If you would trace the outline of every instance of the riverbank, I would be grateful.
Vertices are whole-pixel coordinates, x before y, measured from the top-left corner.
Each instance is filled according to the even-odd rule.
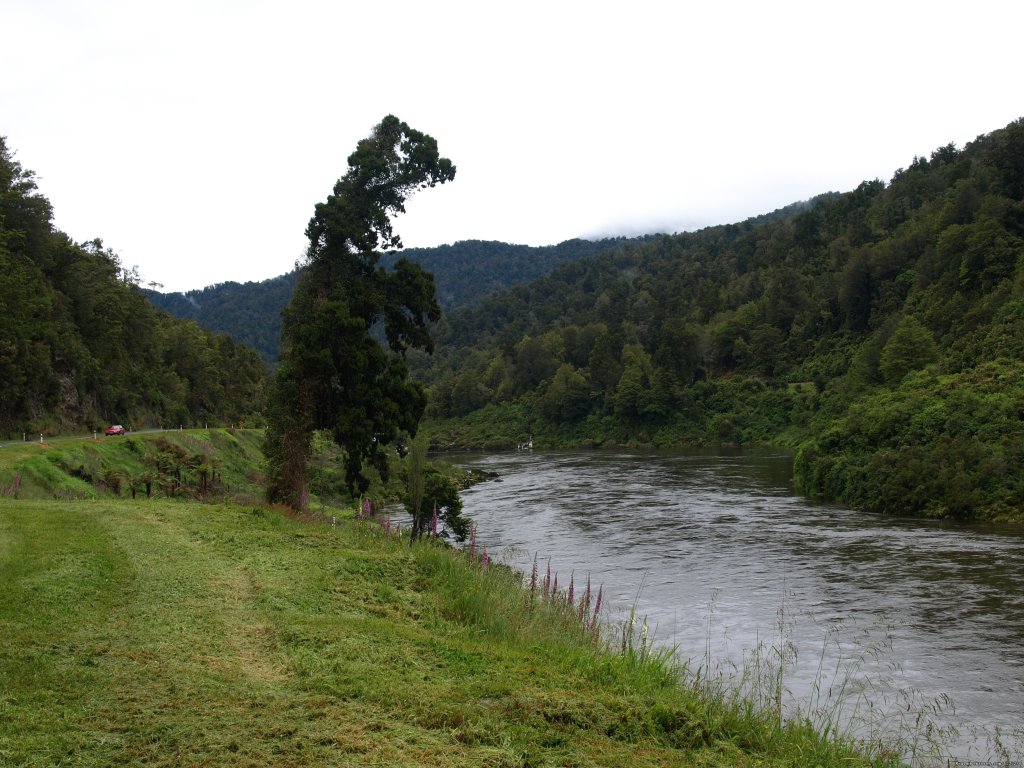
[[[1024,364],[1003,360],[954,374],[939,375],[929,370],[909,374],[894,388],[876,386],[848,387],[820,392],[810,384],[771,385],[758,379],[726,377],[695,385],[685,404],[657,418],[629,418],[612,410],[560,421],[543,418],[534,392],[489,405],[464,415],[428,421],[425,425],[437,450],[511,450],[527,442],[537,449],[615,448],[668,449],[749,446],[781,448],[795,454],[793,485],[805,497],[892,516],[1024,525],[1024,492],[1020,483],[1024,429],[1019,415],[1024,398]]]
[[[812,502],[795,495],[791,483],[792,458],[786,452],[767,450],[613,450],[474,453],[448,457],[460,465],[498,473],[502,482],[481,483],[463,493],[464,511],[478,523],[477,543],[528,573],[535,552],[563,581],[572,569],[603,585],[605,598],[647,617],[658,642],[678,649],[679,655],[733,676],[758,668],[751,654],[773,661],[784,658],[784,710],[792,712],[835,706],[862,734],[899,733],[934,737],[934,758],[919,763],[928,766],[945,762],[945,756],[993,761],[1005,758],[1004,747],[1018,762],[1024,754],[1020,715],[1024,703],[1018,670],[1024,669],[1024,583],[1019,566],[1024,550],[1021,531],[994,525],[898,518]]]
[[[71,763],[81,767],[129,764],[192,766],[367,765],[449,766],[600,765],[614,766],[891,765],[894,760],[871,760],[798,724],[783,724],[738,702],[709,697],[680,684],[663,661],[604,649],[580,624],[536,601],[531,609],[517,574],[472,564],[461,554],[428,543],[412,547],[374,526],[352,522],[313,524],[258,507],[159,500],[1,501],[0,506],[0,579],[6,599],[0,604],[0,763],[14,766]]]

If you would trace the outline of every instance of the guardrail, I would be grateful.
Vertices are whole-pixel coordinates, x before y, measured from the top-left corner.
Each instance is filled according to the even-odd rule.
[[[99,431],[95,431],[90,434],[67,435],[61,434],[48,436],[43,433],[23,433],[23,440],[17,440],[0,442],[0,448],[31,444],[42,444],[63,441],[88,440],[95,440],[108,437]],[[232,425],[227,426],[207,425],[203,427],[192,427],[185,429],[182,425],[176,428],[170,427],[129,430],[123,436],[160,433],[167,432],[179,432],[200,430],[233,428],[238,429],[246,429]],[[122,436],[109,436],[113,438]]]

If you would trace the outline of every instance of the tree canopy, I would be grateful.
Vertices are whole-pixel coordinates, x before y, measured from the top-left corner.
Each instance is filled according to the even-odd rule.
[[[828,193],[746,221],[632,243],[560,266],[545,276],[448,315],[437,332],[438,355],[412,359],[416,373],[430,388],[431,431],[437,443],[447,447],[512,446],[532,435],[538,445],[781,443],[799,448],[793,477],[799,490],[883,511],[969,518],[1020,517],[1024,504],[1024,427],[1024,188],[1020,150],[1024,143],[1024,119],[958,148],[949,144],[897,171],[890,182],[866,181],[848,193]]]
[[[97,239],[77,244],[52,225],[52,206],[37,188],[34,174],[20,165],[4,138],[0,136],[0,318],[0,435],[96,428],[116,421],[130,426],[237,422],[261,411],[266,369],[254,353],[226,337],[203,331],[193,323],[177,320],[151,306],[139,291],[136,270],[123,268],[116,253]]]
[[[389,269],[404,257],[434,275],[438,301],[445,313],[477,303],[512,286],[526,283],[549,272],[561,264],[615,248],[626,242],[626,238],[609,238],[598,241],[574,239],[550,246],[529,246],[490,241],[464,241],[428,248],[405,248],[400,251],[382,253],[378,265]],[[238,342],[255,349],[269,366],[275,365],[280,353],[282,313],[293,295],[298,272],[292,272],[259,282],[227,282],[185,292],[163,293],[153,290],[142,291],[155,306],[177,317],[196,321],[200,326],[216,333],[228,333]],[[630,242],[640,242],[647,238],[634,238]]]
[[[435,139],[388,115],[347,159],[349,167],[325,202],[317,204],[306,231],[309,245],[290,305],[283,315],[282,350],[271,404],[266,449],[268,460],[267,496],[270,501],[300,508],[304,505],[306,468],[313,431],[328,429],[345,453],[346,480],[351,490],[360,492],[368,486],[363,464],[368,463],[387,476],[386,448],[404,433],[415,434],[427,400],[420,384],[410,381],[404,357],[409,348],[434,351],[428,324],[441,319],[432,276],[414,263],[399,258],[390,270],[378,265],[382,250],[394,251],[403,247],[391,217],[404,211],[405,200],[415,191],[453,180],[456,169],[448,158],[440,157]],[[371,332],[381,330],[384,344]]]

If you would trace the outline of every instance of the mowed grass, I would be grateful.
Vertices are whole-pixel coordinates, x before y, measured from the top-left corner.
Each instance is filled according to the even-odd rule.
[[[518,576],[504,569],[471,566],[462,555],[427,542],[415,546],[386,536],[376,527],[349,521],[336,527],[294,520],[262,507],[141,500],[44,501],[0,499],[0,766],[654,766],[867,765],[869,760],[798,725],[785,725],[694,692],[665,666],[604,650],[575,623],[543,605],[528,607]]]

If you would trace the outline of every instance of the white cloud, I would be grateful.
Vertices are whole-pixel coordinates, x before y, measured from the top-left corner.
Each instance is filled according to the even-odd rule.
[[[435,136],[459,169],[452,185],[422,192],[397,225],[408,247],[477,238],[544,245],[575,236],[706,225],[756,215],[820,192],[850,189],[866,178],[890,178],[896,168],[952,140],[961,145],[1020,116],[1016,31],[1024,20],[1022,8],[984,0],[970,4],[870,2],[843,6],[819,3],[519,3],[515,4],[266,2],[187,2],[170,5],[112,0],[85,3],[9,0],[0,11],[7,35],[0,62],[7,75],[0,83],[0,130],[55,206],[57,225],[79,241],[98,236],[145,276],[177,291],[223,281],[264,279],[289,270],[304,248],[303,230],[315,203],[326,196],[359,138],[388,112]]]

